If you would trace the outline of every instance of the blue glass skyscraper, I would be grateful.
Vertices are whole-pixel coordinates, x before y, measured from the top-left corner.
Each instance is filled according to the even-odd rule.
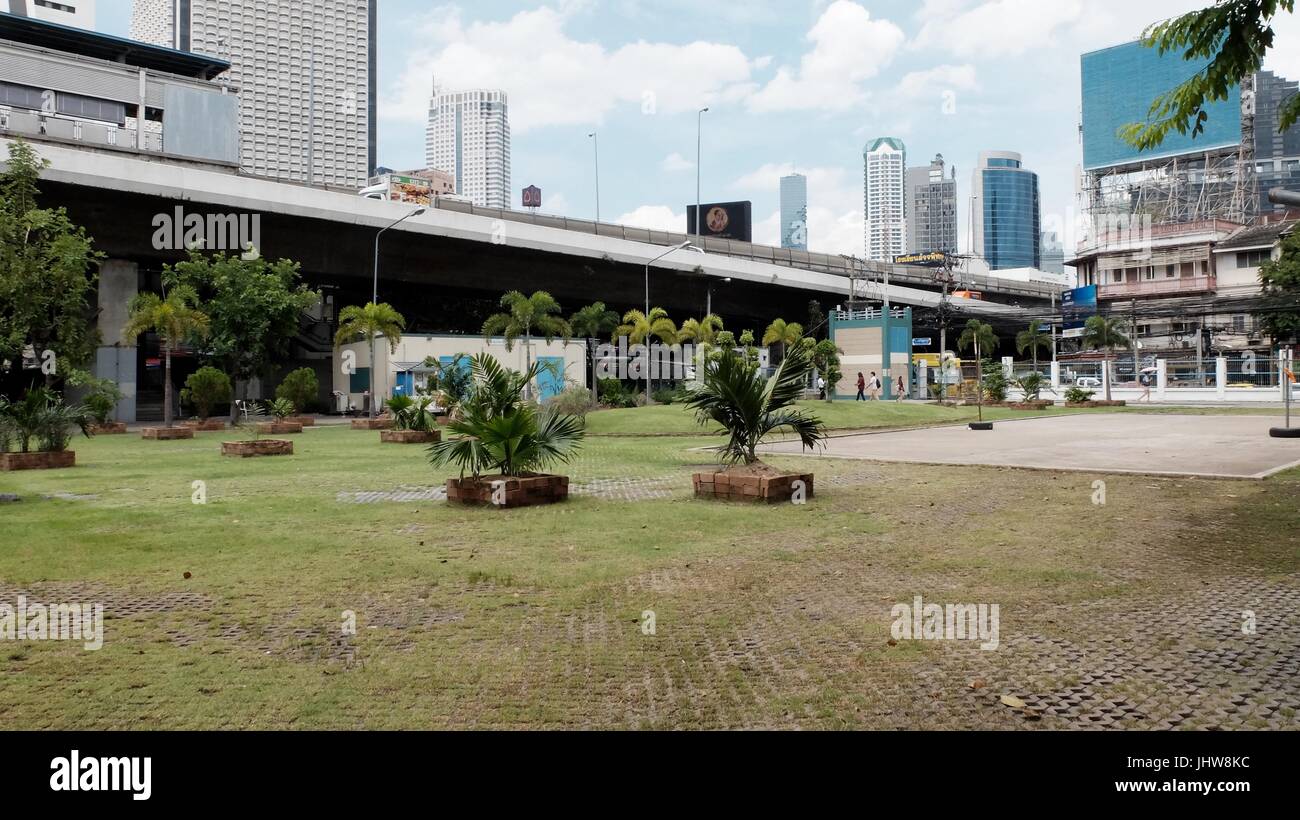
[[[1019,268],[1039,268],[1041,264],[1041,220],[1038,175],[1024,168],[1020,154],[1006,151],[981,152],[973,177],[972,232],[974,253],[984,259],[992,270]]]

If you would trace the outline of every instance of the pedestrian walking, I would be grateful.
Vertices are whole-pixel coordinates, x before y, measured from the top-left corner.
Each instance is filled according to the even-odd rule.
[[[865,393],[866,381],[862,372],[858,372],[856,385],[857,387],[857,393],[855,401],[866,401]]]
[[[906,388],[903,376],[899,376],[897,381],[895,402],[900,404],[906,394]]]

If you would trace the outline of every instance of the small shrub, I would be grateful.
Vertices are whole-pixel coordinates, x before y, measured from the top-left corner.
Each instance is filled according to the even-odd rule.
[[[229,376],[217,369],[209,366],[201,368],[187,378],[185,387],[181,392],[181,401],[191,405],[200,419],[207,420],[214,408],[230,402],[234,396]]]
[[[1081,403],[1090,401],[1096,392],[1085,388],[1074,386],[1067,389],[1065,393],[1065,398],[1068,403]]]
[[[1047,384],[1047,380],[1040,373],[1032,372],[1022,376],[1013,383],[1022,391],[1026,402],[1032,402],[1040,400],[1041,393]]]
[[[95,377],[86,371],[76,370],[69,376],[68,384],[75,387],[84,387],[87,391],[82,403],[91,414],[97,424],[104,425],[111,422],[117,405],[124,397],[117,384],[110,379]]]
[[[984,362],[983,391],[987,400],[992,403],[1000,403],[1006,401],[1008,389],[1008,381],[1003,371],[1001,364],[995,364],[991,362]]]
[[[295,409],[291,401],[281,398],[266,402],[267,411],[278,421],[282,421],[295,413]]]
[[[639,392],[628,390],[618,379],[603,379],[598,381],[598,396],[601,403],[607,406],[617,408],[628,408],[638,406]]]
[[[583,419],[593,408],[589,390],[579,386],[570,386],[560,393],[547,400],[545,405],[548,410],[563,415],[575,416]]]
[[[655,403],[660,404],[670,405],[680,397],[676,389],[662,388],[652,392],[652,398]]]
[[[311,368],[303,367],[290,372],[276,389],[275,395],[277,399],[285,399],[291,402],[296,412],[306,411],[311,403],[317,398],[319,391],[319,384],[317,376]]]

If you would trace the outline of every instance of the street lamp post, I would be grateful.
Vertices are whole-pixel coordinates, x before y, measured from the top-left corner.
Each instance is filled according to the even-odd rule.
[[[648,335],[649,331],[650,311],[649,288],[649,274],[650,268],[654,263],[676,251],[691,248],[703,253],[703,250],[693,245],[691,241],[687,240],[671,247],[645,264],[644,275],[644,295],[645,303],[644,317],[647,323],[647,336],[643,340],[643,344],[649,345]],[[650,378],[647,372],[645,394],[648,405],[650,399]]]
[[[592,132],[588,136],[593,139],[594,153],[595,177],[595,199],[596,223],[599,224],[600,220],[600,200],[599,167],[598,132]]]
[[[699,110],[697,114],[697,197],[695,217],[695,235],[699,238],[700,232],[701,216],[700,212],[701,206],[701,172],[702,150],[702,114],[708,112],[710,108],[706,107]]]
[[[383,233],[399,224],[407,219],[421,215],[427,210],[424,206],[416,208],[402,217],[380,230],[375,236],[374,249],[373,282],[372,303],[378,304],[377,289],[379,265],[379,241]]]

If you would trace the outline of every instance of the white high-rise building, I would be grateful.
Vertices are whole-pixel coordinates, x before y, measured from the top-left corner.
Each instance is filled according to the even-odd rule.
[[[807,179],[803,174],[794,173],[780,178],[780,224],[781,247],[806,251],[808,247],[808,237],[807,222],[808,218]]]
[[[864,210],[865,222],[864,251],[866,260],[889,261],[905,254],[907,245],[907,207],[905,191],[906,163],[906,150],[903,141],[892,137],[882,137],[869,142],[864,150]]]
[[[238,91],[240,101],[241,167],[247,172],[267,177],[358,189],[364,186],[375,165],[377,0],[348,0],[344,2],[302,2],[294,0],[134,0],[130,37],[150,43],[230,60],[233,68],[222,77]]]
[[[487,89],[441,92],[435,84],[430,106],[426,136],[426,165],[451,173],[455,180],[457,194],[468,198],[477,206],[506,209],[510,207],[511,173],[510,132],[507,95],[504,91]]]
[[[95,0],[0,0],[0,11],[43,21],[95,31]]]

